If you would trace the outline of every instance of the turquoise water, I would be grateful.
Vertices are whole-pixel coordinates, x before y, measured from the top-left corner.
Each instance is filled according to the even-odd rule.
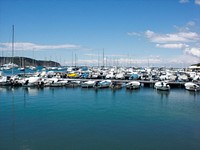
[[[96,90],[92,89],[70,88],[45,88],[41,89],[31,88],[0,88],[0,150],[59,150],[63,149],[68,150],[155,150],[200,150],[200,93],[189,92],[183,89],[173,89],[169,92],[158,92],[151,88],[144,87],[135,91],[129,91],[125,89],[114,91],[107,89]]]

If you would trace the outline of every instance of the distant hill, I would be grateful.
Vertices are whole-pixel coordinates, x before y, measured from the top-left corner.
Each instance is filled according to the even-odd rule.
[[[61,66],[58,62],[52,61],[36,60],[31,58],[23,57],[14,57],[13,60],[14,64],[16,64],[21,67],[28,66],[44,66],[48,67],[52,66],[50,67],[54,66],[58,67]],[[7,63],[11,63],[12,61],[12,57],[0,57],[0,65],[6,64]]]
[[[190,65],[193,66],[200,66],[200,63],[196,64]]]

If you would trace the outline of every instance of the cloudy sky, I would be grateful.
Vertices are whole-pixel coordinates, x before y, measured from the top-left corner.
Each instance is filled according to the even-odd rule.
[[[15,56],[19,56],[32,57],[36,59],[49,60],[57,61],[64,65],[72,65],[76,58],[76,64],[81,65],[102,65],[102,55],[104,50],[104,61],[107,65],[152,66],[185,67],[191,64],[200,62],[200,0],[0,0],[0,56],[11,56],[12,28],[14,24],[15,44]]]

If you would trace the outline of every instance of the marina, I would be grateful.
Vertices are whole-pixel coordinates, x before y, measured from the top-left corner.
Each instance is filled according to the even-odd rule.
[[[71,1],[41,0],[0,0],[0,127],[0,150],[200,150],[200,29],[199,11],[200,7],[200,0],[178,0],[164,1],[142,0],[88,0],[84,1],[76,0]]]
[[[199,91],[200,75],[199,71],[195,69],[179,69],[157,68],[148,68],[122,67],[85,67],[87,66],[81,67],[44,67],[35,67],[34,69],[26,67],[26,69],[22,70],[19,68],[15,67],[12,69],[6,69],[2,68],[0,72],[0,86],[9,86],[16,87],[14,86],[33,87],[47,87],[52,86],[56,87],[69,86],[67,87],[79,86],[85,88],[108,88],[110,87],[115,88],[116,84],[118,88],[121,87],[125,87],[129,85],[134,85],[129,89],[136,89],[141,86],[150,87],[160,90],[170,90],[170,88],[184,88],[196,91]],[[193,84],[193,88],[188,88],[184,85],[191,85]],[[191,82],[192,84],[186,84]],[[163,87],[166,86],[166,88]]]
[[[117,66],[103,67],[73,66],[61,67],[27,66],[23,68],[11,63],[8,65],[2,65],[0,75],[0,149],[7,150],[13,149],[26,150],[35,150],[73,149],[71,150],[94,149],[98,150],[107,149],[121,149],[160,150],[177,149],[186,150],[191,149],[198,150],[200,146],[199,142],[200,138],[200,122],[199,118],[200,98],[200,78],[199,67],[173,69],[175,68],[141,67],[115,67]]]

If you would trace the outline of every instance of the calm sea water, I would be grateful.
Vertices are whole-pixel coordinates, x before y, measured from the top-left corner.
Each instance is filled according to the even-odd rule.
[[[45,88],[41,89],[31,88],[0,88],[0,150],[91,150],[200,150],[200,93],[189,92],[183,89],[173,89],[169,92],[158,92],[151,88],[145,87],[135,91],[129,91],[125,89],[114,91],[110,89],[95,90],[93,89],[69,88]]]

